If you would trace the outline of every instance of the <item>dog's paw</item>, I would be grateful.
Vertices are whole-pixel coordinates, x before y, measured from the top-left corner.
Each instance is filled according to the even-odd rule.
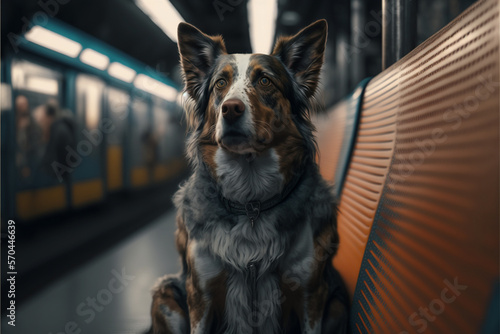
[[[153,295],[153,300],[151,310],[152,322],[152,334],[185,334],[189,333],[189,321],[186,298],[185,285],[184,281],[177,276],[172,276],[168,275],[159,279],[152,291]]]

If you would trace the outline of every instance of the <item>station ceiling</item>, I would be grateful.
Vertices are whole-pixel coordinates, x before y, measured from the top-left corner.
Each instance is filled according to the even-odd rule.
[[[1,19],[2,53],[10,48],[8,34],[21,34],[30,20],[49,16],[68,24],[108,44],[142,62],[180,84],[179,61],[177,46],[136,4],[134,0],[1,0]],[[329,22],[329,36],[327,45],[326,68],[330,68],[325,86],[334,88],[329,94],[332,102],[347,94],[361,78],[350,78],[348,73],[342,77],[345,65],[338,61],[343,51],[335,49],[339,36],[343,36],[349,47],[357,43],[349,39],[352,34],[351,25],[351,15],[356,4],[362,3],[366,22],[377,20],[377,13],[380,14],[382,1],[354,0],[278,0],[278,15],[276,25],[276,35],[292,34],[314,21],[323,18]],[[230,53],[244,53],[251,52],[247,4],[248,0],[169,0],[185,20],[209,34],[222,34]],[[418,21],[418,42],[425,40],[474,2],[474,0],[419,0]],[[363,48],[362,71],[362,77],[373,76],[380,72],[381,64],[381,37],[379,33],[370,43],[369,47]]]
[[[2,51],[9,48],[8,33],[21,34],[26,27],[26,21],[44,17],[41,13],[64,22],[95,37],[158,70],[176,81],[180,80],[178,70],[178,53],[176,44],[135,4],[134,0],[2,0],[1,23],[2,27]],[[229,52],[247,53],[251,51],[247,5],[247,0],[171,0],[171,2],[186,21],[193,24],[208,34],[222,34]],[[345,15],[336,15],[349,10],[349,1],[318,0],[313,2],[296,0],[279,0],[277,34],[294,33],[311,22],[321,18],[328,19],[331,32],[336,28],[348,23]]]

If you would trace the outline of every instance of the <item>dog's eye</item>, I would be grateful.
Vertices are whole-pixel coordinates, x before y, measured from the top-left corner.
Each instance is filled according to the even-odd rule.
[[[216,84],[216,86],[219,90],[220,89],[224,88],[227,84],[226,80],[222,79],[219,79]]]
[[[271,83],[270,79],[266,77],[262,77],[259,81],[259,83],[263,86],[269,86]]]

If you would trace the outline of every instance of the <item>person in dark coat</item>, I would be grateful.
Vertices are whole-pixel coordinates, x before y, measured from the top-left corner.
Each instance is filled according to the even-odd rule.
[[[16,130],[16,166],[20,175],[24,181],[28,180],[32,175],[32,169],[38,162],[41,156],[40,139],[40,130],[33,118],[30,109],[28,98],[23,95],[18,95],[15,100]]]
[[[43,168],[55,176],[58,176],[53,169],[53,163],[56,162],[63,165],[66,165],[66,157],[68,153],[68,146],[72,148],[76,147],[76,126],[74,120],[68,115],[62,113],[56,101],[50,99],[45,106],[45,112],[42,124],[43,136],[47,142],[45,155],[42,161]],[[70,173],[66,172],[61,175],[64,181],[69,181]]]

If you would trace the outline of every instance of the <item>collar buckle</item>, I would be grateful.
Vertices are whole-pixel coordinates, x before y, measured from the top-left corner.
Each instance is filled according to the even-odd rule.
[[[245,208],[246,214],[252,223],[252,227],[255,221],[256,221],[260,214],[261,209],[261,205],[260,201],[251,201],[246,203]]]

